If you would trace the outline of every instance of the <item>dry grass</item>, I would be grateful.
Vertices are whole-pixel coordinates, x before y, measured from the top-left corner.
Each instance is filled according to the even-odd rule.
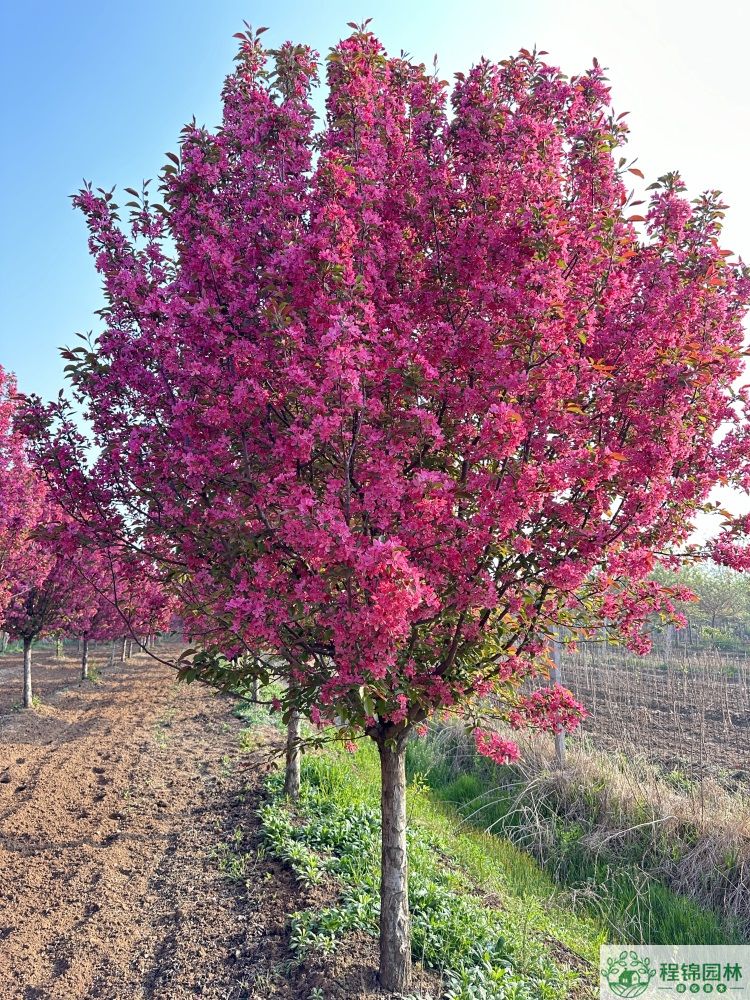
[[[548,815],[551,811],[566,822],[579,824],[584,831],[580,844],[595,855],[638,857],[641,852],[650,872],[659,876],[672,890],[737,919],[750,935],[750,798],[741,792],[733,793],[711,778],[678,787],[642,756],[623,756],[595,750],[587,743],[569,746],[564,772],[556,768],[551,740],[531,735],[522,738],[524,782],[518,794],[519,805],[530,818]],[[537,837],[550,836],[537,817]]]

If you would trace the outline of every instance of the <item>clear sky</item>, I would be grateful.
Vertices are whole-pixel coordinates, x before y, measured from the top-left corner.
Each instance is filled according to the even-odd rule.
[[[346,22],[373,18],[373,27],[391,52],[403,50],[428,63],[437,52],[442,75],[449,79],[484,55],[495,60],[535,44],[569,75],[586,70],[594,56],[609,70],[615,109],[630,112],[631,152],[648,179],[678,168],[694,194],[706,188],[721,188],[730,206],[724,244],[750,260],[750,88],[747,81],[750,4],[740,0],[710,4],[693,0],[355,0],[251,2],[246,0],[131,0],[127,3],[86,0],[9,0],[0,6],[0,36],[4,41],[0,78],[3,130],[0,164],[0,364],[17,374],[21,390],[52,398],[64,382],[58,348],[73,341],[75,332],[98,328],[93,312],[101,305],[99,281],[87,252],[85,228],[68,201],[84,177],[103,187],[140,186],[141,179],[157,176],[167,150],[175,150],[181,125],[194,115],[203,124],[217,124],[221,83],[230,68],[243,20],[270,27],[265,39],[275,45],[287,39],[309,43],[323,53],[348,31]],[[720,491],[718,497],[730,509],[747,511],[748,499]],[[699,538],[715,530],[701,517]]]
[[[176,148],[179,129],[194,114],[201,123],[215,125],[219,114],[218,93],[235,51],[234,35],[244,20],[271,28],[265,38],[275,44],[287,39],[310,43],[323,53],[347,31],[346,21],[374,17],[373,26],[389,49],[430,61],[436,52],[446,79],[484,55],[495,59],[535,44],[568,74],[585,70],[595,55],[609,69],[615,108],[630,111],[631,149],[648,179],[678,167],[692,191],[720,187],[732,207],[726,225],[726,245],[750,259],[750,92],[747,81],[750,5],[734,0],[713,4],[667,0],[468,0],[350,0],[319,3],[279,0],[275,3],[228,0],[131,0],[127,3],[74,0],[6,2],[0,15],[4,50],[0,76],[4,124],[0,176],[2,235],[0,239],[0,364],[17,373],[21,389],[50,397],[63,383],[58,347],[72,341],[74,332],[97,328],[93,312],[100,304],[99,282],[88,256],[84,226],[67,199],[85,177],[104,187],[139,186],[142,178],[155,176],[164,162],[164,151]]]

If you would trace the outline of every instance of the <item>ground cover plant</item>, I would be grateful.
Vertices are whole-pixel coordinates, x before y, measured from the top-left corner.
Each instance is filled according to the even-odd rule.
[[[268,851],[291,867],[300,882],[311,886],[332,878],[339,890],[338,902],[323,909],[308,909],[291,914],[290,947],[299,958],[311,951],[327,952],[346,945],[346,934],[357,930],[376,935],[378,927],[380,831],[377,758],[366,748],[354,761],[350,755],[330,751],[304,758],[300,796],[292,809],[283,795],[283,775],[277,771],[267,782],[270,800],[259,812]],[[467,892],[466,871],[452,854],[455,831],[447,836],[430,818],[429,800],[426,796],[417,822],[411,826],[409,841],[413,957],[441,976],[446,1000],[474,1000],[479,997],[521,1000],[567,996],[581,977],[551,957],[544,936],[550,926],[536,924],[533,902],[521,923],[504,902],[496,907],[478,892]],[[583,920],[573,927],[571,937],[596,934]],[[588,938],[584,949],[593,955],[593,941]]]

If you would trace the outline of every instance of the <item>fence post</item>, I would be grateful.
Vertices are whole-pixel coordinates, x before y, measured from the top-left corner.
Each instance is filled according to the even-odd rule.
[[[550,681],[552,685],[561,683],[562,644],[560,640],[560,635],[558,631],[552,641],[552,647],[553,665],[550,674]],[[554,733],[555,743],[555,758],[558,769],[564,770],[566,750],[565,741],[565,731],[557,726]]]
[[[672,652],[674,635],[674,627],[671,622],[666,625],[664,637],[664,655],[667,662],[670,660]]]

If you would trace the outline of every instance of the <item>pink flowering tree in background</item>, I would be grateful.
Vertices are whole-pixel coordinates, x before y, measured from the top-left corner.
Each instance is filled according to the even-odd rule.
[[[157,566],[151,561],[135,557],[128,553],[118,553],[110,569],[110,583],[109,592],[105,592],[104,599],[120,619],[119,634],[125,636],[128,642],[134,642],[142,649],[146,649],[151,639],[159,634],[172,631],[177,605],[175,598],[164,584]]]
[[[87,580],[90,553],[80,543],[80,537],[75,526],[48,496],[33,532],[26,538],[25,549],[27,559],[12,580],[9,602],[5,611],[4,628],[12,638],[23,642],[23,707],[33,707],[32,676],[32,645],[37,639],[58,633],[71,635],[80,634],[82,621],[94,613],[95,605]]]
[[[620,155],[627,127],[612,111],[600,67],[570,79],[526,50],[499,64],[483,60],[450,86],[420,65],[389,56],[364,25],[329,53],[326,118],[316,126],[309,95],[317,73],[315,53],[289,44],[269,53],[252,32],[242,33],[236,69],[225,84],[223,126],[214,132],[188,125],[162,176],[161,203],[132,188],[125,223],[111,193],[86,187],[78,196],[107,298],[102,336],[67,353],[74,394],[87,411],[98,453],[93,463],[64,403],[31,411],[41,467],[69,509],[100,533],[155,560],[205,647],[188,668],[189,676],[225,674],[243,652],[242,680],[267,677],[269,650],[287,684],[283,709],[376,741],[382,769],[381,984],[403,992],[410,980],[404,751],[411,732],[436,713],[457,712],[475,732],[478,750],[501,762],[516,758],[518,748],[486,727],[487,704],[514,727],[573,728],[583,712],[564,688],[546,687],[522,697],[521,682],[545,674],[547,642],[561,628],[589,638],[604,628],[638,652],[648,648],[643,626],[652,615],[674,616],[674,592],[649,576],[658,560],[685,548],[695,513],[710,508],[709,493],[717,483],[748,485],[747,395],[732,388],[743,368],[742,325],[750,293],[747,270],[719,245],[724,207],[714,192],[690,202],[676,173],[656,180],[640,216],[628,186],[641,172]],[[728,524],[717,549],[740,541]]]
[[[153,637],[171,630],[176,604],[160,580],[153,564],[120,550],[114,544],[101,550],[88,545],[90,558],[84,583],[87,596],[87,612],[80,620],[80,634],[82,642],[82,677],[86,677],[88,640],[123,640],[123,660],[128,655],[134,642],[142,649],[147,649]],[[85,525],[81,533],[83,538],[87,538]]]
[[[87,679],[89,672],[89,645],[91,641],[109,641],[113,643],[112,656],[114,660],[114,643],[130,632],[132,614],[131,605],[137,603],[129,597],[123,602],[121,592],[127,588],[128,574],[123,572],[120,560],[114,558],[112,549],[102,550],[87,547],[88,551],[85,576],[81,579],[82,609],[76,624],[81,645],[81,679]]]
[[[15,380],[0,367],[0,628],[3,628],[4,612],[14,588],[14,582],[19,577],[33,572],[34,549],[28,543],[28,537],[41,515],[45,499],[46,489],[41,479],[36,476],[27,459],[25,439],[15,426],[18,405]]]

